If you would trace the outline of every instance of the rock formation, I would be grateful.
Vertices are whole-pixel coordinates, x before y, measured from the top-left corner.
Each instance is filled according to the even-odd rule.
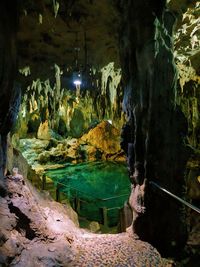
[[[174,43],[175,55],[175,59],[178,70],[178,77],[179,85],[177,93],[177,101],[180,105],[182,110],[187,118],[188,124],[188,141],[193,150],[193,154],[190,160],[187,165],[188,169],[187,184],[187,191],[188,195],[191,199],[196,201],[200,199],[199,191],[200,185],[198,178],[200,174],[199,164],[200,160],[199,146],[200,134],[199,114],[200,110],[200,105],[199,101],[200,97],[200,79],[199,74],[200,59],[199,54],[200,56],[199,13],[200,7],[199,2],[194,1],[193,6],[192,4],[187,8],[185,8],[182,14],[179,14],[182,23],[178,22],[176,26],[175,38]]]
[[[2,1],[0,5],[1,12],[0,25],[0,37],[1,41],[0,58],[0,63],[1,67],[0,72],[1,77],[0,86],[1,87],[0,94],[0,191],[3,195],[5,193],[2,182],[2,178],[6,171],[7,145],[7,135],[13,125],[17,115],[19,107],[20,101],[20,90],[18,86],[14,86],[14,81],[16,74],[17,67],[16,62],[17,58],[16,51],[16,36],[18,21],[18,17],[17,0],[14,4],[10,2]]]
[[[172,191],[181,197],[184,197],[185,187],[184,170],[189,154],[185,145],[185,138],[187,134],[187,122],[175,100],[176,88],[177,72],[173,56],[173,44],[172,37],[175,18],[174,14],[167,10],[164,1],[152,1],[148,2],[144,1],[134,2],[129,1],[121,6],[121,12],[122,20],[120,50],[121,56],[123,81],[125,88],[123,105],[130,125],[132,143],[126,144],[133,147],[128,152],[128,158],[130,162],[138,162],[143,166],[141,175],[149,181],[153,180],[159,184]],[[146,211],[141,220],[139,216],[136,232],[142,240],[147,240],[153,244],[163,253],[169,254],[182,248],[187,240],[187,236],[186,213],[183,206],[162,195],[152,191],[152,187],[146,190]],[[133,166],[129,166],[129,170],[133,170]]]
[[[80,138],[70,138],[59,140],[57,140],[47,135],[43,128],[40,132],[40,139],[33,138],[31,139],[20,139],[18,144],[18,148],[22,153],[24,157],[28,162],[33,169],[38,170],[48,168],[49,165],[62,164],[68,162],[74,163],[87,161],[106,160],[125,161],[124,154],[120,147],[120,134],[119,130],[107,121],[103,121]]]
[[[66,85],[62,81],[65,77],[60,68],[56,65],[54,66],[55,72],[55,80],[53,84],[49,79],[42,81],[39,79],[31,81],[33,82],[27,88],[23,98],[15,131],[18,132],[20,138],[24,138],[28,136],[34,136],[43,139],[48,139],[51,137],[60,138],[60,136],[65,137],[79,137],[84,133],[101,121],[106,119],[111,121],[119,130],[124,122],[124,118],[121,107],[122,98],[121,77],[120,71],[114,68],[114,64],[111,63],[107,66],[106,66],[100,70],[98,75],[88,76],[88,79],[92,79],[93,86],[91,83],[89,87],[81,88],[79,97],[76,96],[74,85],[70,84]]]
[[[177,101],[180,105],[188,121],[189,132],[188,135],[190,144],[195,148],[198,148],[199,142],[199,99],[200,85],[199,87],[200,79],[199,74],[200,62],[199,57],[200,53],[199,26],[199,13],[200,7],[199,2],[194,1],[193,5],[190,5],[183,13],[179,15],[182,20],[182,23],[177,23],[176,28],[174,44],[175,54],[175,59],[178,70],[178,77],[180,86],[179,86],[177,94]]]
[[[11,175],[6,180],[8,190],[8,194],[6,198],[0,197],[0,212],[1,216],[0,237],[0,265],[5,266],[19,266],[23,267],[40,266],[72,266],[76,267],[91,266],[143,266],[170,266],[160,256],[156,249],[147,243],[138,240],[136,236],[132,236],[127,233],[112,235],[107,235],[93,234],[80,229],[75,224],[69,217],[66,208],[60,204],[38,194],[32,186],[25,180],[20,180]]]

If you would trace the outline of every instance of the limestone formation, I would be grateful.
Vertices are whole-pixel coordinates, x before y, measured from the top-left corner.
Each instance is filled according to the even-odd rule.
[[[93,129],[92,129],[86,134],[81,137],[81,141],[82,140],[89,143],[95,147],[101,150],[105,153],[109,155],[110,154],[114,154],[120,151],[119,138],[119,130],[113,126],[112,125],[109,121],[104,121],[99,124]]]
[[[149,181],[153,180],[179,196],[184,197],[185,180],[184,179],[184,170],[189,154],[185,145],[185,141],[187,133],[187,122],[175,100],[176,90],[177,70],[174,62],[172,37],[175,18],[174,14],[166,10],[165,1],[151,1],[147,3],[144,1],[133,2],[129,1],[121,6],[120,13],[122,17],[120,46],[120,50],[122,66],[122,76],[125,89],[123,105],[133,132],[132,142],[132,148],[128,154],[129,163],[138,162],[144,167],[143,177]],[[144,240],[151,242],[163,253],[167,254],[174,253],[183,247],[187,239],[187,234],[186,213],[181,205],[172,201],[164,196],[158,194],[148,187],[145,194],[146,201],[146,211],[142,219],[136,219],[137,227],[136,233]],[[131,144],[128,138],[126,147]],[[134,166],[129,166],[130,171]]]
[[[0,66],[1,64],[0,73],[1,78],[0,85],[0,145],[0,195],[3,196],[6,194],[6,188],[3,177],[7,172],[6,168],[7,154],[7,135],[11,129],[16,119],[19,107],[21,94],[20,87],[17,85],[14,86],[14,81],[16,73],[17,68],[16,41],[16,35],[18,24],[18,6],[16,1],[13,5],[11,2],[6,2],[4,1],[0,3],[0,38],[1,42],[0,57]]]
[[[124,154],[120,147],[119,138],[120,140],[119,130],[112,125],[107,121],[103,121],[94,128],[80,138],[69,138],[61,140],[56,140],[52,138],[48,141],[46,132],[41,130],[41,139],[20,139],[19,142],[18,148],[22,153],[24,157],[32,167],[33,169],[41,171],[41,169],[45,169],[49,166],[55,165],[58,163],[62,164],[67,162],[74,163],[88,161],[102,160],[106,160],[125,161]]]
[[[185,9],[185,12],[179,15],[183,23],[178,23],[176,27],[175,39],[174,43],[175,55],[176,64],[178,69],[178,75],[180,87],[177,94],[177,101],[180,105],[188,121],[188,125],[189,131],[188,135],[190,144],[195,148],[198,148],[200,135],[199,115],[200,109],[199,110],[200,88],[200,46],[199,23],[199,18],[200,6],[199,1],[195,1],[192,5]]]
[[[48,140],[53,135],[59,138],[60,136],[66,137],[70,136],[75,137],[79,137],[89,129],[93,127],[99,122],[105,119],[110,120],[119,129],[124,121],[124,117],[121,108],[122,94],[120,93],[122,90],[120,86],[121,76],[120,70],[115,70],[114,63],[112,63],[99,70],[99,77],[89,77],[93,83],[98,81],[98,86],[90,85],[91,89],[87,87],[82,89],[80,95],[81,96],[77,97],[72,85],[62,83],[62,71],[56,64],[55,71],[55,82],[53,87],[48,79],[42,82],[41,79],[33,80],[31,85],[28,86],[26,95],[23,98],[15,132],[18,132],[19,136],[24,138],[24,137],[29,135]]]
[[[47,120],[43,123],[41,123],[38,129],[37,135],[38,139],[49,140],[51,139],[51,135],[50,130],[48,125],[48,121]]]

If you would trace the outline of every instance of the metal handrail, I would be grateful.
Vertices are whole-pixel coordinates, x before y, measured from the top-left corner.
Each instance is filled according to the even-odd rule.
[[[79,192],[91,197],[94,199],[98,200],[100,199],[97,199],[94,195],[86,193],[82,191],[77,189],[74,187],[64,184],[60,182],[57,182],[57,187],[61,185],[65,188],[73,189],[77,192]]]
[[[169,195],[173,198],[177,200],[183,204],[187,206],[197,212],[200,213],[200,209],[186,201],[176,195],[172,193],[166,189],[162,187],[156,183],[152,181],[150,181],[149,184],[157,188],[165,193]]]
[[[106,223],[103,224],[107,225],[107,212],[113,210],[120,210],[120,207],[118,206],[114,206],[116,207],[108,208],[104,207],[100,207],[98,208],[103,210],[103,217],[106,222]],[[93,200],[89,202],[92,202],[96,200],[104,201],[108,201],[114,199],[124,196],[128,196],[130,194],[123,194],[119,196],[106,198],[104,199],[96,198],[93,196],[89,194],[87,194],[93,197]],[[74,189],[76,192],[77,195],[77,192],[80,192],[85,194],[85,192],[79,190],[71,186],[58,182],[57,181],[57,185],[56,187],[58,191],[59,189],[59,187],[63,186],[65,188]],[[82,201],[82,199],[79,199],[79,201]],[[89,203],[88,200],[87,203]],[[76,211],[78,212],[77,209]],[[57,201],[59,201],[58,199]]]
[[[101,201],[105,201],[114,199],[119,198],[124,196],[128,196],[131,194],[122,194],[118,196],[109,197],[109,198],[100,199]]]
[[[91,194],[85,193],[85,192],[78,189],[70,185],[71,186],[61,183],[62,182],[57,182],[57,186],[61,185],[66,188],[73,189],[78,192],[85,194],[86,196],[90,196],[91,197],[95,200],[102,201],[106,201],[119,198],[124,196],[128,196],[130,194],[122,194],[118,196],[116,196],[100,199],[102,198],[98,198]]]

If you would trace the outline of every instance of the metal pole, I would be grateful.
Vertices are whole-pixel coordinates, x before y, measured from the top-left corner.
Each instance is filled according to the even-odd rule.
[[[183,204],[194,210],[199,213],[200,213],[200,209],[186,201],[182,199],[174,194],[170,192],[164,188],[160,186],[156,183],[152,181],[150,181],[149,184],[156,187],[157,188],[162,191],[169,195],[173,198],[177,200]]]
[[[101,207],[103,208],[99,208],[102,210],[103,220],[103,225],[107,227],[108,225],[108,219],[107,208],[105,207]]]
[[[60,187],[59,182],[56,187],[56,201],[59,202],[60,200]]]
[[[45,190],[46,186],[46,175],[44,173],[42,176],[42,190]]]

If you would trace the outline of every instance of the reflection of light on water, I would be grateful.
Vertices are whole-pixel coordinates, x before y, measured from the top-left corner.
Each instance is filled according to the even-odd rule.
[[[114,191],[116,192],[118,190],[119,186],[117,183],[114,187]]]

